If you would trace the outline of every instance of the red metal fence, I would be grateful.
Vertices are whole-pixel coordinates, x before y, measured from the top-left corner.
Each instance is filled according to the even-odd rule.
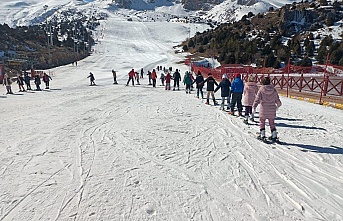
[[[205,67],[198,67],[191,63],[191,68],[196,74],[199,70],[205,77],[210,72],[217,79],[221,79],[222,74],[226,74],[231,81],[233,80],[236,73],[241,74],[243,81],[247,81],[249,75],[255,75],[256,82],[261,82],[264,76],[269,76],[275,88],[286,90],[288,97],[289,90],[299,92],[307,92],[319,95],[319,103],[322,103],[322,96],[330,95],[343,98],[343,67],[329,65],[304,67],[288,65],[284,68],[277,69],[267,68],[257,68],[249,66],[237,65],[228,65],[213,69]],[[185,64],[190,65],[188,60],[187,60]]]

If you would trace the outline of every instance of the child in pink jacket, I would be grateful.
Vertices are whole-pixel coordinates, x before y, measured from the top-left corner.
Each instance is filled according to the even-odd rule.
[[[248,79],[248,82],[245,83],[243,93],[243,104],[245,107],[245,116],[244,123],[246,123],[247,125],[248,121],[249,115],[251,115],[250,119],[252,120],[250,121],[254,121],[254,115],[252,111],[252,107],[258,91],[257,83],[255,81],[255,77],[254,75],[250,75]]]
[[[260,131],[261,133],[259,138],[263,139],[261,140],[266,140],[265,131],[265,122],[268,118],[269,126],[270,124],[271,134],[272,134],[271,139],[273,142],[277,141],[277,133],[275,123],[274,121],[276,116],[276,112],[277,108],[281,106],[282,104],[279,98],[279,96],[273,85],[270,84],[270,79],[269,77],[265,77],[262,81],[263,85],[259,90],[254,101],[253,106],[254,111],[255,113],[256,107],[260,104],[259,114],[260,124]]]

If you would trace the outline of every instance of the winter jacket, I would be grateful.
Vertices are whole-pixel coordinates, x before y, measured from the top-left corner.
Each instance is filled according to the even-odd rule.
[[[29,84],[30,82],[30,76],[26,74],[25,76],[24,74],[24,80],[26,84]]]
[[[5,78],[7,77],[5,77],[3,81],[3,85],[6,86],[10,86],[12,83],[12,79],[11,81],[10,77]]]
[[[175,73],[174,71],[173,77],[174,81],[180,81],[181,80],[181,76],[179,72],[177,70]]]
[[[240,77],[236,77],[233,81],[231,85],[231,91],[234,92],[243,93],[244,85],[244,84]]]
[[[36,75],[34,81],[36,85],[40,85],[41,83],[41,81],[39,75]]]
[[[151,79],[157,79],[157,75],[155,70],[153,70],[151,74]]]
[[[204,84],[204,79],[202,75],[200,74],[199,73],[196,77],[196,78],[193,82],[192,84],[196,83],[196,88],[203,88]]]
[[[24,78],[21,76],[20,75],[17,79],[17,84],[20,85],[24,85]]]
[[[281,100],[280,102],[279,96],[273,85],[263,85],[259,90],[254,101],[253,106],[254,110],[260,103],[260,107],[259,114],[260,118],[265,118],[263,119],[271,118],[275,118],[276,116],[276,109],[282,105]]]
[[[209,76],[204,82],[204,84],[207,83],[207,91],[214,91],[214,85],[218,86],[218,84],[212,76]]]
[[[215,90],[213,91],[216,92],[221,88],[221,97],[228,97],[230,95],[230,91],[231,83],[228,79],[223,79],[219,84]]]
[[[129,77],[130,78],[134,78],[135,77],[135,73],[134,70],[132,70],[128,73]]]
[[[187,72],[184,77],[183,82],[183,83],[187,85],[191,85],[192,83],[192,81],[190,73]]]
[[[169,72],[168,72],[165,77],[165,79],[166,83],[170,83],[171,81],[171,76]]]
[[[44,74],[43,76],[43,80],[44,82],[48,82],[53,79],[49,76],[50,75]]]
[[[246,82],[244,87],[243,94],[243,105],[246,106],[252,106],[254,102],[257,92],[258,92],[258,88],[256,82]]]
[[[91,73],[90,74],[87,78],[90,78],[90,81],[92,81],[92,83],[95,79],[94,75]]]

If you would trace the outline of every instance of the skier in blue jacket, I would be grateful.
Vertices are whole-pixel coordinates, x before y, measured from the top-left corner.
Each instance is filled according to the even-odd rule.
[[[241,75],[239,74],[235,74],[235,78],[232,83],[231,86],[231,91],[232,97],[230,107],[230,114],[233,115],[234,115],[234,108],[237,102],[237,107],[239,114],[239,116],[243,116],[242,113],[242,108],[243,110],[242,103],[242,96],[244,88],[244,84],[242,80],[241,79]]]

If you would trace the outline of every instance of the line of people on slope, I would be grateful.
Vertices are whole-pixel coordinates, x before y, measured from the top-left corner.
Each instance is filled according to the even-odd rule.
[[[221,99],[222,97],[221,109],[224,110],[225,99],[228,105],[227,109],[230,109],[230,114],[234,116],[234,109],[237,104],[238,115],[242,117],[243,106],[245,107],[244,122],[247,123],[250,115],[250,120],[254,121],[254,115],[255,115],[257,106],[260,105],[259,115],[260,125],[260,139],[266,140],[265,124],[267,119],[268,120],[271,132],[271,140],[274,141],[278,140],[275,122],[276,112],[278,108],[282,105],[278,94],[271,82],[269,77],[263,78],[262,85],[259,89],[254,75],[250,75],[247,82],[243,83],[240,74],[235,74],[232,84],[225,73],[222,77],[222,81],[218,84],[214,79],[210,73],[205,81],[199,71],[197,77],[194,83],[197,83],[197,97],[199,97],[199,91],[203,97],[202,88],[205,83],[207,83],[207,93],[206,104],[209,104],[209,98],[211,94],[214,104],[216,104],[214,93],[221,89]],[[214,89],[215,84],[217,87]],[[243,103],[241,102],[243,97]]]
[[[189,72],[186,72],[184,80],[184,84],[186,85],[186,93],[190,93],[190,84],[196,84],[197,92],[197,98],[201,95],[202,100],[204,97],[202,89],[206,83],[207,94],[206,99],[206,104],[209,104],[210,95],[211,96],[215,105],[217,104],[214,94],[220,89],[221,91],[221,109],[224,110],[225,100],[227,101],[227,109],[230,110],[230,114],[234,116],[234,109],[237,104],[238,115],[243,117],[243,106],[245,107],[244,122],[248,123],[249,116],[253,122],[257,106],[260,105],[259,115],[260,123],[260,139],[266,140],[265,125],[266,120],[268,120],[271,131],[271,140],[276,142],[277,134],[275,123],[276,111],[282,104],[278,94],[273,85],[271,85],[270,78],[266,76],[262,81],[262,85],[259,90],[254,75],[250,75],[247,82],[243,82],[240,74],[235,74],[234,79],[231,83],[226,74],[223,75],[220,83],[218,84],[210,72],[205,80],[200,71],[198,71],[196,79],[194,81],[190,81]]]
[[[19,92],[25,92],[31,90],[32,90],[31,85],[31,78],[27,72],[24,72],[24,76],[21,74],[17,74],[17,78],[16,81],[19,87]],[[12,88],[12,84],[13,82],[9,75],[6,72],[4,75],[3,84],[6,88],[7,93],[5,94],[13,94]],[[53,79],[50,76],[45,73],[44,72],[42,79],[46,86],[45,89],[49,89],[50,85],[50,81]],[[40,75],[35,75],[34,80],[34,82],[36,86],[36,91],[41,91],[40,84],[41,86],[41,82]],[[26,85],[26,89],[25,91],[24,84]]]

